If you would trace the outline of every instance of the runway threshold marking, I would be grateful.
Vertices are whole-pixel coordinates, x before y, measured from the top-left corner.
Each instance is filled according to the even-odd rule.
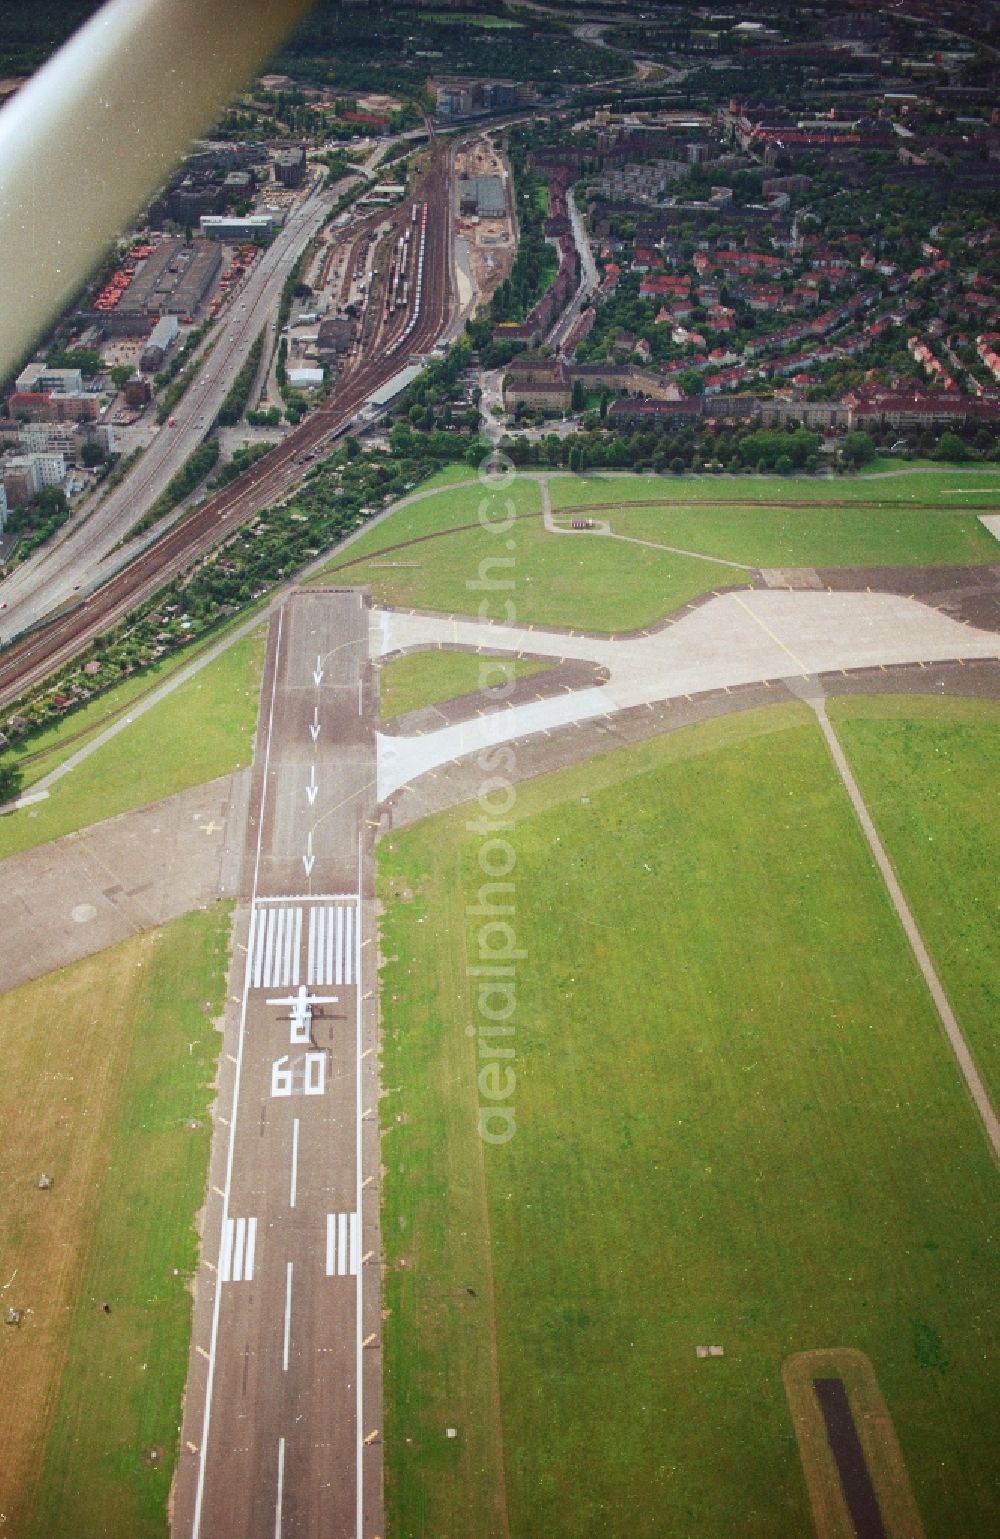
[[[359,1213],[327,1214],[326,1247],[326,1276],[359,1276],[359,1242],[360,1236]]]
[[[257,1217],[243,1218],[227,1217],[225,1221],[219,1275],[222,1282],[253,1281],[256,1242]]]

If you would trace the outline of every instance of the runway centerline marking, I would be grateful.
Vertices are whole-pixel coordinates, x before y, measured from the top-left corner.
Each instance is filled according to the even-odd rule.
[[[286,1294],[284,1320],[283,1351],[283,1371],[287,1373],[289,1364],[291,1319],[292,1286],[293,1280],[293,1262],[288,1261],[286,1275]]]
[[[285,1457],[285,1439],[281,1436],[278,1443],[278,1469],[274,1535],[274,1539],[281,1539]]]
[[[296,1118],[293,1121],[292,1149],[289,1206],[294,1209],[296,1205],[297,1191],[298,1156],[299,1146],[300,1119]]]

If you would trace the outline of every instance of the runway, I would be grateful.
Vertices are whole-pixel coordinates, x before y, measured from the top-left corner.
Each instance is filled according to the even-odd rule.
[[[251,799],[247,869],[253,881],[237,932],[242,987],[228,1027],[217,1123],[172,1531],[186,1539],[360,1539],[382,1533],[377,1119],[370,835],[375,792],[374,693],[368,662],[368,617],[363,597],[354,591],[295,591],[271,623]]]

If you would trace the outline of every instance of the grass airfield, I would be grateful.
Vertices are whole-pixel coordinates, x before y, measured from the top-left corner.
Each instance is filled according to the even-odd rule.
[[[134,939],[0,998],[0,1034],[5,1072],[0,1092],[0,1114],[5,1134],[5,1178],[0,1196],[0,1257],[5,1303],[26,1310],[21,1324],[0,1336],[0,1374],[7,1390],[0,1411],[0,1510],[18,1539],[93,1539],[110,1534],[152,1539],[167,1535],[166,1511],[187,1363],[191,1309],[189,1289],[197,1258],[196,1217],[203,1195],[211,1132],[208,1113],[221,1038],[212,1018],[222,1010],[230,914],[220,905]],[[51,1192],[36,1190],[43,1169],[55,1179]]]
[[[1000,1405],[988,1350],[997,1328],[996,1165],[815,724],[804,707],[783,706],[691,728],[521,786],[515,812],[517,969],[516,1136],[499,1149],[478,1140],[476,1010],[465,970],[477,933],[466,911],[482,881],[468,807],[391,835],[382,843],[384,1062],[387,1464],[391,1535],[502,1534],[797,1537],[811,1530],[806,1491],[780,1375],[786,1356],[815,1347],[854,1346],[870,1356],[897,1430],[928,1536],[988,1535],[1000,1527],[1000,1473],[993,1434]],[[984,705],[962,757],[993,765],[993,782],[956,777],[936,816],[959,825],[992,801],[1000,712]],[[946,732],[950,702],[918,701],[915,716]],[[866,789],[901,757],[888,733]],[[724,1345],[722,1360],[696,1359],[701,1342]],[[835,708],[851,724],[852,701]]]
[[[955,565],[996,562],[1000,547],[967,503],[1000,504],[1000,472],[917,470],[912,474],[842,478],[572,475],[554,472],[547,476],[553,512],[569,524],[568,508],[589,508],[610,522],[611,532],[643,545],[588,532],[571,539],[544,529],[539,471],[526,470],[491,496],[478,482],[464,487],[438,480],[333,556],[316,580],[366,584],[381,605],[477,615],[484,591],[473,586],[482,562],[502,558],[508,566],[486,568],[493,577],[515,581],[517,619],[523,623],[611,632],[645,629],[706,592],[749,584],[755,567]],[[502,536],[480,522],[480,508],[499,518],[508,499],[512,523]],[[487,613],[503,614],[504,591],[496,590]]]

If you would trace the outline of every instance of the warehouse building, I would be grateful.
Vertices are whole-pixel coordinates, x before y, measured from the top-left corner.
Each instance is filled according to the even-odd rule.
[[[506,216],[507,208],[505,189],[501,178],[495,175],[486,175],[471,179],[462,186],[460,202],[460,214],[465,215],[474,215],[486,219],[502,219]]]
[[[194,315],[207,296],[222,266],[222,252],[213,242],[197,239],[189,243],[179,238],[168,238],[160,243],[145,261],[122,296],[114,311],[101,317],[101,325],[114,334],[142,335],[153,320],[167,314]]]
[[[170,347],[178,335],[179,325],[177,315],[171,314],[161,317],[153,329],[141,356],[141,369],[146,372],[154,372],[160,368]]]
[[[280,215],[274,211],[244,216],[203,216],[200,222],[201,235],[207,239],[234,241],[251,240],[267,240],[273,232],[276,223],[280,223]]]

